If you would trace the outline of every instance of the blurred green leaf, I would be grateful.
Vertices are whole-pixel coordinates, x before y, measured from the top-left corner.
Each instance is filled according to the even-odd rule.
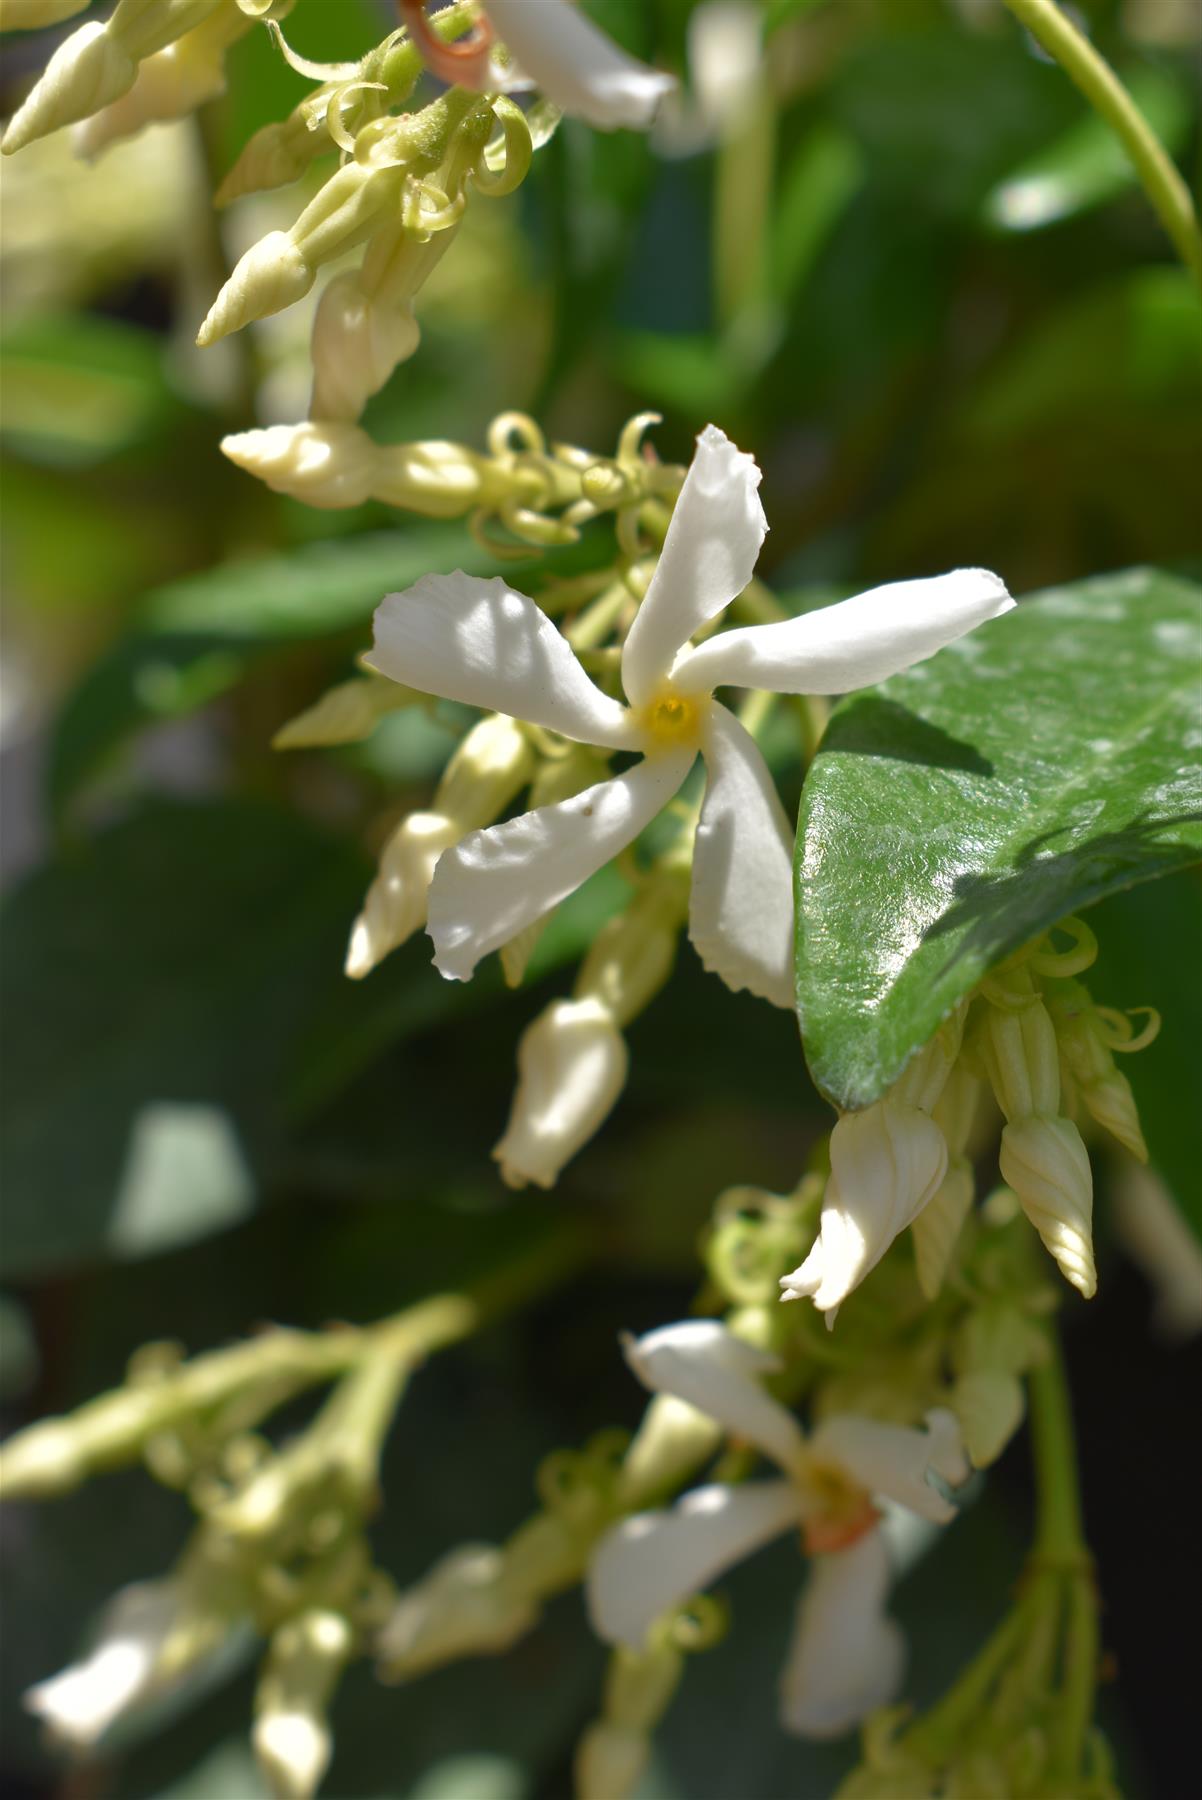
[[[284,644],[328,636],[361,627],[366,638],[371,613],[383,596],[429,572],[461,567],[470,572],[490,570],[494,560],[458,528],[432,531],[421,527],[305,546],[279,555],[228,563],[167,585],[149,596],[132,631],[92,665],[65,702],[55,722],[48,766],[48,793],[54,811],[61,813],[93,771],[133,734],[151,724],[187,714],[234,686],[264,654]]]
[[[85,467],[161,435],[184,409],[165,376],[163,336],[119,320],[79,314],[21,320],[0,337],[0,379],[4,393],[3,434],[11,446],[29,458],[59,466]]]
[[[819,123],[800,141],[783,172],[773,210],[771,253],[772,296],[783,305],[800,288],[833,227],[862,182],[864,168],[854,138],[836,127]]]
[[[1133,164],[1110,126],[1092,111],[1009,174],[986,196],[981,211],[983,222],[992,229],[1004,232],[1028,232],[1073,218],[1140,184]],[[1166,72],[1140,68],[1125,81],[1130,96],[1152,130],[1171,154],[1179,150],[1188,134],[1191,109],[1186,89]]]
[[[1154,571],[1133,571],[1047,592],[878,688],[850,698],[836,711],[805,783],[798,832],[797,994],[807,1060],[817,1084],[841,1107],[864,1107],[879,1097],[961,997],[999,960],[1062,917],[1108,894],[1198,860],[1202,853],[1202,788],[1195,763],[1182,767],[1185,745],[1198,742],[1201,593],[1195,586]]]
[[[152,803],[81,850],[35,872],[5,900],[0,941],[0,987],[10,1044],[19,1046],[3,1092],[5,1221],[2,1262],[8,1280],[109,1255],[140,1255],[192,1240],[229,1225],[253,1205],[281,1141],[281,1076],[297,1032],[340,975],[340,951],[366,872],[355,851],[274,808],[235,802],[200,805]]]

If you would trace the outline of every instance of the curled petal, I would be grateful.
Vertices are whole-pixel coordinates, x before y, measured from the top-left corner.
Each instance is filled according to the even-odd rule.
[[[660,559],[622,651],[622,682],[634,705],[644,705],[667,675],[679,650],[697,630],[738,596],[750,581],[768,526],[758,495],[761,474],[754,460],[711,424],[699,435],[696,451],[674,508]]]
[[[957,1510],[928,1479],[929,1472],[948,1485],[958,1485],[968,1478],[969,1466],[963,1449],[959,1422],[948,1409],[935,1409],[927,1415],[927,1430],[918,1430],[851,1415],[837,1415],[824,1420],[812,1437],[813,1455],[840,1465],[869,1493],[883,1496],[936,1523],[947,1523]]]
[[[651,68],[626,54],[579,9],[563,0],[486,0],[486,9],[493,28],[517,62],[519,70],[498,71],[495,62],[484,85],[515,89],[533,83],[563,112],[603,130],[649,127],[663,95],[676,85],[672,77]],[[451,78],[463,84],[462,72]]]
[[[632,842],[682,785],[695,757],[687,749],[646,758],[624,773],[556,804],[540,808],[496,826],[472,833],[439,860],[429,895],[429,930],[435,946],[435,964],[448,979],[468,980],[479,960],[514,937],[546,913]]]
[[[781,1722],[785,1729],[801,1736],[818,1739],[839,1737],[896,1696],[904,1673],[906,1650],[904,1635],[884,1609],[892,1575],[881,1531],[872,1531],[847,1549],[817,1557],[798,1608],[792,1646],[781,1684]]]
[[[657,1329],[625,1345],[627,1360],[639,1379],[653,1392],[672,1394],[718,1422],[728,1433],[759,1448],[786,1470],[797,1467],[803,1451],[803,1435],[791,1412],[763,1389],[761,1378],[780,1367],[775,1358],[745,1342],[716,1320],[690,1320]]]
[[[723,634],[681,656],[673,673],[674,684],[683,692],[707,692],[726,684],[786,693],[837,694],[871,685],[921,661],[978,626],[1014,608],[1002,579],[986,570],[960,570],[935,578],[888,584],[837,604],[777,624],[752,626]]]
[[[887,1100],[840,1119],[831,1136],[831,1173],[824,1196],[818,1237],[806,1261],[781,1283],[785,1299],[809,1296],[832,1324],[834,1310],[883,1256],[895,1238],[908,1226],[942,1185],[947,1169],[947,1147],[940,1128],[929,1116],[912,1106]]]
[[[386,597],[374,613],[374,647],[365,662],[381,673],[424,692],[536,723],[577,741],[618,749],[635,747],[632,725],[624,709],[593,685],[564,637],[534,602],[499,579],[484,580],[457,573],[425,576],[409,589]]]
[[[708,779],[695,841],[690,908],[689,934],[702,962],[734,991],[744,989],[787,1010],[793,1003],[793,935],[792,832],[759,748],[734,716],[716,703],[710,710],[705,753]]]
[[[599,1636],[607,1642],[641,1648],[651,1625],[663,1614],[685,1602],[747,1556],[790,1528],[798,1519],[798,1495],[791,1483],[782,1480],[736,1486],[714,1484],[690,1491],[672,1510],[634,1515],[610,1530],[601,1540],[591,1561],[586,1590],[590,1620]]]

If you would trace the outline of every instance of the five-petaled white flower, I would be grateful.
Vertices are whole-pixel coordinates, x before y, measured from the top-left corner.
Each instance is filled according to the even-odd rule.
[[[789,1530],[799,1529],[815,1562],[801,1600],[781,1687],[781,1717],[786,1729],[811,1738],[837,1736],[895,1696],[904,1670],[905,1638],[884,1607],[892,1575],[874,1498],[882,1495],[936,1525],[950,1521],[956,1509],[932,1479],[949,1486],[966,1480],[969,1472],[956,1419],[946,1410],[929,1412],[925,1431],[849,1416],[828,1417],[807,1440],[792,1413],[763,1390],[759,1378],[779,1367],[777,1360],[737,1338],[718,1321],[696,1320],[661,1328],[626,1346],[629,1362],[648,1389],[689,1403],[779,1464],[784,1479],[704,1486],[690,1491],[670,1510],[631,1516],[607,1532],[593,1555],[587,1589],[590,1616],[599,1636],[611,1643],[641,1647],[651,1626],[749,1554]]]
[[[425,0],[403,0],[402,13],[426,62],[444,81],[481,91],[510,92],[536,86],[560,110],[603,130],[650,127],[662,97],[677,85],[672,76],[649,67],[624,52],[570,0],[480,0],[485,18],[515,60],[502,64],[492,55],[491,32],[485,29],[458,43],[445,43],[432,32],[425,15]]]
[[[864,686],[915,663],[1014,604],[998,576],[978,569],[880,587],[834,606],[777,623],[727,631],[696,647],[688,641],[748,586],[766,531],[756,464],[712,425],[704,431],[675,507],[655,574],[622,649],[621,676],[628,706],[595,687],[561,633],[532,600],[496,579],[430,575],[377,608],[371,667],[422,691],[531,722],[582,743],[643,755],[633,767],[572,797],[471,834],[439,858],[430,891],[428,925],[439,970],[450,979],[469,979],[478,961],[539,919],[630,843],[680,789],[700,752],[708,773],[694,850],[689,931],[704,964],[728,983],[788,1008],[792,1002],[792,833],[758,746],[713,690],[728,685],[787,693],[833,694]]]

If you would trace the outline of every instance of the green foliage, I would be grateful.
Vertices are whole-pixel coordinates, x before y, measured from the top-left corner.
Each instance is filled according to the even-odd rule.
[[[804,787],[797,848],[797,1006],[809,1065],[818,1085],[842,1107],[866,1106],[881,1095],[951,1009],[998,961],[1063,917],[1117,890],[1169,872],[1202,856],[1202,793],[1195,768],[1182,768],[1182,746],[1196,730],[1200,591],[1168,575],[1137,570],[1045,593],[912,670],[843,703],[832,720]]]

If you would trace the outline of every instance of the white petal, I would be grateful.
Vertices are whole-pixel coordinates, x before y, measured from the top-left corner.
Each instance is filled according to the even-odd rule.
[[[785,693],[836,694],[871,685],[924,659],[980,625],[1014,608],[1002,579],[986,570],[959,570],[939,577],[884,585],[843,602],[777,624],[754,626],[722,634],[696,649],[685,652],[673,672],[673,682],[683,693],[708,692],[719,686],[732,685]]]
[[[896,1696],[904,1673],[907,1646],[899,1626],[884,1612],[891,1572],[881,1532],[873,1530],[847,1549],[816,1557],[799,1606],[792,1646],[781,1684],[781,1723],[787,1731],[815,1739],[838,1737]]]
[[[761,1377],[780,1368],[777,1359],[743,1341],[716,1320],[690,1320],[658,1329],[624,1345],[628,1362],[641,1381],[653,1392],[673,1394],[721,1424],[727,1432],[761,1449],[786,1470],[796,1467],[803,1453],[804,1437],[793,1415],[761,1386]]]
[[[750,581],[768,525],[758,495],[761,474],[752,457],[737,449],[722,432],[710,425],[698,436],[697,448],[672,515],[659,562],[624,646],[621,673],[627,695],[633,705],[644,705],[667,674],[678,651],[697,630],[738,596]]]
[[[794,927],[792,832],[759,748],[732,713],[715,703],[710,709],[705,747],[708,780],[695,839],[688,933],[705,967],[718,975],[734,992],[744,988],[782,1008],[792,1007],[794,994],[793,959]]]
[[[602,129],[649,127],[663,95],[676,85],[672,77],[651,68],[626,54],[580,10],[562,0],[486,0],[486,10],[497,34],[519,63],[521,73],[504,85],[521,85],[524,74],[562,111]]]
[[[928,1471],[952,1485],[966,1480],[970,1469],[962,1447],[959,1423],[947,1409],[937,1409],[927,1415],[928,1430],[919,1430],[850,1415],[831,1416],[818,1427],[811,1441],[814,1455],[839,1464],[870,1494],[885,1496],[936,1523],[946,1523],[955,1516],[956,1508],[928,1481]]]
[[[888,1099],[840,1119],[830,1137],[831,1171],[823,1198],[818,1238],[804,1263],[781,1281],[785,1299],[809,1296],[832,1324],[832,1313],[882,1257],[897,1236],[936,1193],[947,1171],[947,1148],[941,1130],[929,1116],[914,1107]]]
[[[374,647],[364,662],[385,676],[424,692],[536,723],[581,742],[621,749],[636,746],[632,727],[624,708],[601,692],[587,676],[564,637],[530,598],[509,588],[501,578],[483,580],[460,573],[425,576],[404,592],[388,595],[374,612]]]
[[[552,908],[628,845],[675,794],[691,768],[694,752],[686,749],[646,758],[627,771],[556,804],[539,808],[496,826],[470,834],[440,857],[428,895],[429,933],[435,945],[435,964],[447,979],[468,980],[481,957],[504,944]]]
[[[641,1647],[651,1625],[663,1614],[689,1600],[728,1569],[793,1525],[798,1519],[798,1495],[786,1480],[739,1485],[715,1484],[690,1491],[672,1510],[633,1515],[610,1530],[601,1540],[591,1560],[587,1584],[587,1604],[592,1625],[603,1641]]]
[[[115,1720],[144,1697],[152,1685],[160,1652],[179,1608],[175,1582],[165,1580],[135,1584],[119,1592],[103,1614],[98,1641],[87,1657],[26,1691],[23,1702],[27,1710],[41,1718],[56,1739],[77,1752],[87,1750],[105,1734]]]

